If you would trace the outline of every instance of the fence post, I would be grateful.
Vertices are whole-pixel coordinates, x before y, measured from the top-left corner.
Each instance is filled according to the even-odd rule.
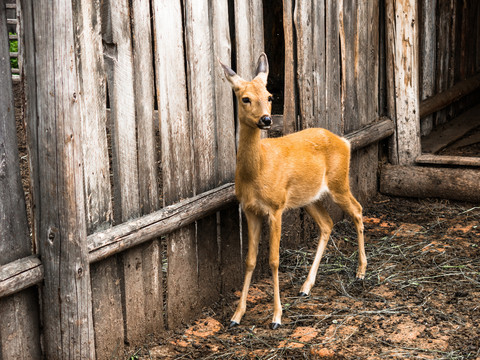
[[[416,1],[411,0],[402,2],[398,1],[389,0],[385,1],[387,38],[387,111],[391,119],[395,121],[396,135],[390,145],[390,160],[393,164],[408,165],[413,164],[417,156],[421,155],[418,80],[418,40],[417,29],[418,25]]]
[[[0,6],[0,80],[3,90],[0,99],[0,228],[0,266],[31,254],[31,242],[28,229],[24,196],[21,183],[18,151],[16,137],[16,125],[14,111],[14,103],[9,56],[9,43],[6,22],[5,3]],[[41,359],[39,332],[37,296],[36,288],[32,287],[14,295],[0,299],[0,359],[21,358]]]
[[[45,357],[51,359],[76,358],[94,359],[95,355],[89,263],[88,258],[85,213],[84,184],[82,165],[81,109],[80,102],[82,95],[79,90],[75,48],[75,33],[73,20],[78,14],[74,13],[71,0],[61,0],[54,2],[44,0],[32,2],[33,8],[36,78],[26,80],[36,82],[37,119],[28,119],[37,125],[38,178],[39,182],[38,207],[39,225],[37,236],[40,254],[44,267],[45,280],[42,289],[44,340]]]

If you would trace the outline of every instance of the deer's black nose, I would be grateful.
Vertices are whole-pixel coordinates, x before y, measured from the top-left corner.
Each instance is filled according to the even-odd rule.
[[[272,120],[270,116],[266,115],[265,115],[261,117],[261,123],[265,126],[271,126],[272,122]]]

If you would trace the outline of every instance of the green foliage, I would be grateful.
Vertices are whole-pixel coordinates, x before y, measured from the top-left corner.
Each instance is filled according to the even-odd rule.
[[[10,40],[10,47],[9,51],[12,52],[18,52],[18,40]],[[10,60],[12,69],[13,68],[18,68],[18,59],[16,58],[11,58]],[[9,35],[17,35],[14,33],[9,33]]]

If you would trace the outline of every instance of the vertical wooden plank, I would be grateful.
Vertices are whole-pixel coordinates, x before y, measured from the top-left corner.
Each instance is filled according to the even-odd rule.
[[[343,128],[341,112],[341,101],[338,100],[341,98],[340,89],[341,85],[340,72],[340,54],[339,31],[339,10],[343,5],[343,0],[326,0],[326,80],[326,104],[327,128],[333,132],[340,135],[343,133]]]
[[[238,74],[247,80],[253,79],[255,71],[256,63],[261,52],[265,51],[264,50],[263,11],[262,0],[234,0],[235,13],[236,51],[237,57],[236,61]]]
[[[235,129],[232,92],[220,66],[216,66],[214,71],[215,93],[216,125],[218,176],[218,184],[233,181],[235,173]],[[221,292],[225,294],[235,290],[240,286],[242,279],[242,262],[240,230],[240,220],[239,207],[235,205],[218,213],[221,262],[220,266],[221,278]],[[231,45],[229,27],[228,0],[214,0],[212,4],[212,24],[213,46],[214,52],[225,64],[230,65],[231,53]]]
[[[438,1],[437,33],[436,37],[437,41],[436,51],[437,55],[436,60],[436,93],[439,93],[448,89],[448,83],[450,60],[450,41],[451,39],[450,34],[452,30],[452,4],[453,0],[446,0],[444,1]],[[447,122],[447,109],[439,110],[435,115],[435,126]]]
[[[313,50],[313,29],[314,25],[312,17],[316,15],[312,11],[313,5],[312,1],[300,1],[295,3],[294,18],[297,37],[297,78],[299,94],[299,128],[303,129],[315,126],[314,101],[314,57],[312,56]]]
[[[418,94],[418,62],[417,31],[416,2],[412,0],[399,1],[387,0],[387,5],[392,6],[394,23],[387,22],[389,26],[387,30],[392,36],[394,45],[393,50],[394,79],[396,118],[396,123],[397,131],[396,135],[398,160],[400,164],[414,164],[416,157],[421,153],[420,140],[420,128]]]
[[[295,59],[294,36],[294,26],[293,15],[294,9],[292,0],[283,0],[283,23],[285,47],[285,57],[284,80],[284,95],[283,124],[283,132],[285,135],[293,132],[297,129],[296,98],[295,71]]]
[[[367,1],[367,15],[366,19],[367,35],[366,57],[367,65],[367,91],[365,95],[367,98],[367,115],[365,119],[361,119],[361,126],[366,125],[375,121],[379,118],[379,50],[380,16],[379,12],[380,4],[379,0]],[[377,181],[376,177],[378,165],[378,144],[373,144],[359,151],[366,153],[361,157],[359,187],[364,196],[359,199],[365,205],[377,191]]]
[[[195,174],[194,178],[195,192],[200,193],[215,187],[217,173],[215,108],[216,104],[214,83],[212,30],[210,24],[211,17],[207,0],[185,0],[185,28],[187,64],[189,87],[190,112],[192,127]],[[219,295],[221,283],[219,263],[219,250],[217,240],[217,221],[216,214],[197,221],[198,288],[199,303],[202,307],[217,299]]]
[[[193,157],[190,144],[191,134],[188,111],[183,40],[182,13],[181,4],[179,0],[166,2],[162,0],[154,0],[152,3],[154,22],[156,80],[160,125],[164,198],[164,205],[169,205],[181,199],[193,195]],[[169,329],[189,320],[190,316],[198,311],[197,304],[197,272],[195,230],[194,225],[183,228],[168,237],[167,311]]]
[[[422,0],[419,4],[420,13],[419,16],[420,21],[419,26],[419,30],[420,80],[420,100],[423,100],[431,96],[435,93],[435,82],[436,74],[435,70],[436,56],[436,33],[435,29],[436,23],[436,0]],[[430,115],[421,120],[421,135],[428,135],[431,131],[433,127],[433,115]]]
[[[358,128],[359,124],[359,107],[357,95],[362,97],[364,93],[358,93],[357,86],[359,53],[363,50],[358,44],[357,21],[357,1],[350,1],[344,3],[340,14],[339,25],[341,48],[341,67],[342,71],[341,94],[342,110],[344,121],[345,133],[349,133]]]
[[[369,93],[368,79],[368,64],[375,61],[368,57],[374,57],[374,54],[370,54],[368,41],[368,31],[371,19],[368,16],[368,4],[373,1],[359,0],[357,4],[356,14],[357,18],[356,27],[355,55],[356,59],[355,64],[355,77],[358,105],[358,119],[355,128],[357,129],[366,124],[373,120],[368,118],[368,105],[372,100],[374,94]]]
[[[3,91],[0,100],[0,199],[0,215],[0,258],[0,266],[31,254],[31,241],[29,234],[24,196],[21,181],[14,109],[14,103],[9,56],[9,46],[6,20],[5,3],[0,5],[0,81],[3,85]],[[31,288],[0,300],[0,359],[41,359],[39,326],[38,296],[36,288]]]
[[[40,189],[39,198],[39,223],[38,240],[40,252],[43,262],[45,279],[42,288],[44,331],[44,349],[46,358],[95,358],[91,294],[85,218],[84,181],[82,170],[82,131],[81,94],[78,82],[75,52],[75,37],[73,18],[77,16],[70,1],[35,1],[33,7],[36,56],[35,60],[36,70],[38,125],[38,146]]]
[[[396,129],[397,127],[396,107],[395,79],[394,65],[395,59],[394,53],[395,45],[394,41],[395,33],[395,19],[394,0],[385,0],[385,21],[386,65],[386,101],[387,115],[393,120]],[[399,164],[398,151],[398,143],[395,135],[389,142],[389,160],[391,164]]]
[[[215,100],[215,109],[217,136],[218,152],[218,184],[222,184],[233,180],[235,173],[235,129],[232,92],[228,82],[225,78],[222,68],[216,62],[214,57],[214,72]],[[213,57],[217,56],[224,64],[231,65],[231,45],[229,25],[228,0],[213,0],[212,7]]]
[[[80,0],[75,2],[78,16],[74,20],[79,35],[77,44],[79,84],[83,97],[81,98],[82,118],[84,169],[87,224],[87,234],[104,229],[111,225],[113,219],[110,183],[110,174],[106,128],[106,86],[101,29],[100,2]],[[108,358],[123,346],[124,326],[121,302],[121,290],[119,280],[117,258],[113,257],[91,265],[92,303],[97,358]]]
[[[114,186],[114,213],[116,223],[140,216],[140,203],[138,183],[136,130],[133,55],[131,36],[131,24],[129,2],[125,0],[121,1],[110,1],[108,5],[111,28],[106,28],[112,32],[109,33],[104,29],[105,62],[110,65],[107,68],[107,79],[110,92],[110,104],[111,110]],[[138,247],[128,251],[122,255],[123,269],[123,284],[125,331],[126,341],[134,343],[140,341],[145,333],[145,295],[143,277],[142,247]]]
[[[327,126],[326,89],[326,17],[326,13],[325,2],[322,0],[313,0],[313,20],[314,24],[313,29],[313,52],[311,56],[314,60],[314,65],[313,72],[314,76],[313,80],[313,89],[314,95],[313,99],[314,103],[314,113],[315,121],[314,126],[327,128]]]
[[[139,186],[140,206],[144,215],[156,210],[160,207],[157,180],[157,159],[155,141],[154,94],[153,54],[152,47],[151,20],[150,3],[146,1],[134,0],[132,6],[133,59],[135,82],[135,104],[138,142],[138,158]],[[143,247],[143,276],[145,296],[145,334],[156,333],[163,329],[163,286],[161,266],[162,262],[160,244],[160,240],[155,240]]]

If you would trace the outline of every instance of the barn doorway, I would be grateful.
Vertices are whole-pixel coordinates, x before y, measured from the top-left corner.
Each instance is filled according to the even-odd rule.
[[[419,70],[420,118],[422,156],[421,154],[416,163],[455,166],[480,166],[480,7],[478,2],[473,0],[462,1],[422,1],[418,2],[419,32]]]

